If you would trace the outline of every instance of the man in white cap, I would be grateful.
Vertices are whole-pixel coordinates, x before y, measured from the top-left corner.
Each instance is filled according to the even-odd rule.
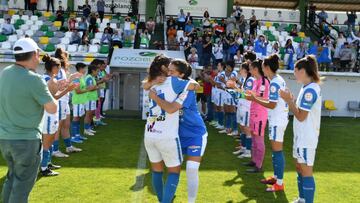
[[[40,62],[40,50],[37,44],[31,38],[21,38],[14,45],[13,51],[16,62],[3,70],[0,74],[0,148],[2,155],[8,166],[8,170],[2,191],[2,201],[5,203],[24,203],[28,202],[28,196],[33,187],[36,180],[41,158],[41,126],[44,109],[50,113],[56,113],[57,106],[52,97],[46,84],[40,75],[35,72]],[[54,88],[55,84],[49,84],[49,88]]]

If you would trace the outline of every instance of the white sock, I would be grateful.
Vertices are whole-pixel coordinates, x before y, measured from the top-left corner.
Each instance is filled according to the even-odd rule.
[[[198,175],[200,163],[199,162],[191,161],[187,161],[186,166],[186,171],[188,191],[188,202],[191,203],[195,203],[196,198],[198,190],[199,184],[199,175]]]
[[[41,171],[45,171],[47,168],[48,167],[41,167]]]
[[[283,179],[277,179],[277,182],[275,182],[279,185],[282,185],[283,183]]]

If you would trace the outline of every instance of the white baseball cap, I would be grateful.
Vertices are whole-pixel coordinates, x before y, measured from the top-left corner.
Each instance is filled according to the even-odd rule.
[[[42,51],[38,46],[36,42],[33,39],[29,38],[22,38],[18,40],[17,40],[14,45],[13,48],[13,54],[19,54],[31,52],[34,52],[38,50]],[[18,47],[22,48],[20,50],[16,50],[14,49]]]

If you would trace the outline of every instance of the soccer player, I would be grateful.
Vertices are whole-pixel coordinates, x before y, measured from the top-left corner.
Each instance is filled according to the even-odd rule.
[[[87,101],[87,92],[85,79],[86,71],[86,65],[83,63],[77,63],[75,67],[77,71],[76,73],[78,78],[74,80],[74,83],[80,84],[79,85],[72,93],[73,116],[72,127],[73,137],[74,135],[77,140],[85,140],[88,138],[81,136],[80,131],[80,120],[85,114],[85,105]]]
[[[88,73],[85,78],[85,81],[87,93],[87,99],[85,104],[85,108],[86,112],[84,122],[84,135],[94,136],[96,132],[96,131],[92,130],[91,125],[92,119],[94,115],[96,108],[96,102],[98,99],[98,94],[97,90],[100,88],[97,85],[95,77],[99,74],[98,73],[99,69],[98,66],[90,64],[88,67]]]
[[[220,80],[220,76],[224,74],[224,70],[226,66],[227,65],[223,62],[219,63],[218,62],[217,71],[218,72],[217,76],[215,76],[214,80],[216,89],[214,92],[215,112],[215,116],[217,119],[217,123],[215,123],[213,124],[216,129],[220,130],[224,130],[224,108],[223,110],[224,102],[224,92],[225,94],[224,88],[221,81]]]
[[[98,61],[97,66],[98,64],[99,70],[97,77],[96,76],[97,81],[96,81],[99,88],[98,90],[98,94],[99,98],[97,101],[97,107],[95,113],[95,125],[99,126],[102,125],[108,125],[101,120],[102,117],[101,112],[102,114],[102,109],[103,103],[105,99],[105,93],[106,83],[109,79],[109,78],[105,70],[106,66],[106,63],[102,60],[96,59],[93,61]]]
[[[241,66],[240,71],[240,75],[241,75],[243,79],[240,97],[239,97],[237,105],[237,123],[239,123],[241,131],[242,132],[240,136],[241,142],[241,147],[236,151],[232,154],[239,155],[238,158],[251,158],[251,148],[252,142],[250,126],[250,113],[251,101],[246,100],[244,94],[247,90],[252,90],[255,79],[256,78],[252,77],[250,72],[248,63],[243,63]]]
[[[70,113],[69,100],[70,96],[68,92],[60,98],[58,102],[59,110],[58,114],[59,118],[59,130],[55,135],[55,139],[53,145],[53,156],[60,158],[64,158],[69,157],[69,155],[61,152],[59,149],[59,136],[62,135],[64,143],[66,147],[66,152],[68,153],[77,152],[81,152],[82,150],[73,146],[71,142],[82,143],[82,141],[80,140],[71,139],[70,132],[70,127],[71,123],[70,118]],[[64,49],[58,48],[55,52],[55,58],[59,59],[61,63],[61,68],[56,78],[60,86],[60,91],[64,90],[69,83],[72,83],[72,78],[68,78],[69,72],[68,68],[69,70],[68,54]]]
[[[150,92],[151,96],[158,105],[168,113],[172,113],[176,111],[180,110],[180,118],[179,133],[181,146],[183,155],[187,155],[186,169],[188,196],[188,203],[195,203],[199,185],[199,168],[202,157],[205,151],[207,140],[207,132],[205,124],[198,110],[196,99],[196,95],[194,91],[186,91],[181,93],[175,101],[171,103],[164,100],[157,96],[155,92]],[[192,70],[191,66],[186,62],[182,60],[174,60],[169,67],[170,75],[175,77],[179,77],[185,80],[189,80]],[[186,97],[186,100],[182,99]]]
[[[250,113],[250,127],[252,135],[252,161],[249,165],[255,168],[248,169],[247,172],[252,173],[258,173],[262,171],[262,166],[265,153],[264,134],[267,121],[268,113],[266,108],[260,105],[255,102],[251,102]],[[269,91],[269,82],[264,75],[262,68],[262,61],[256,60],[250,64],[250,71],[252,75],[256,80],[254,82],[253,89],[245,92],[246,99],[250,101],[254,101],[254,98],[257,97],[267,100]]]
[[[58,130],[59,120],[58,113],[53,114],[47,113],[49,112],[44,111],[43,121],[44,121],[42,132],[43,140],[43,148],[42,159],[40,169],[40,173],[44,176],[55,176],[60,174],[51,170],[60,168],[61,167],[51,163],[51,156],[52,146],[54,139],[55,134]],[[50,92],[56,100],[66,94],[74,88],[77,86],[74,84],[69,85],[66,89],[61,92],[58,91],[58,86],[57,82],[55,78],[59,71],[61,66],[61,64],[59,60],[48,55],[45,55],[42,59],[45,64],[45,73],[43,76],[44,80],[47,82]]]
[[[298,95],[298,97],[295,103],[293,94],[288,90],[280,90],[280,96],[289,106],[290,111],[294,113],[293,128],[294,133],[293,156],[295,159],[298,175],[297,179],[298,183],[299,198],[294,203],[312,203],[314,199],[315,189],[315,183],[313,175],[313,168],[318,140],[320,130],[322,98],[321,89],[319,85],[320,81],[317,62],[314,56],[310,55],[298,61],[295,65],[294,75],[297,81],[303,85]]]
[[[286,103],[283,99],[279,97],[279,90],[286,90],[286,85],[285,81],[281,76],[276,73],[279,68],[279,59],[278,55],[274,54],[264,59],[262,66],[263,71],[265,75],[270,81],[269,100],[265,100],[261,98],[255,96],[253,101],[269,109],[268,111],[269,131],[269,138],[271,143],[272,151],[272,160],[274,172],[274,175],[268,178],[261,180],[261,183],[273,185],[266,190],[272,192],[280,191],[284,190],[283,178],[285,165],[285,160],[283,152],[283,144],[285,131],[288,123],[288,107]]]
[[[166,203],[170,203],[174,196],[179,180],[179,175],[181,168],[182,157],[178,133],[179,129],[179,111],[170,114],[161,108],[152,98],[150,101],[150,108],[145,129],[144,143],[151,164],[152,172],[152,180],[159,202]],[[171,60],[163,55],[157,55],[154,59],[150,66],[149,75],[145,84],[144,85],[144,89],[148,89],[150,88],[155,91],[157,96],[167,101],[174,101],[180,93],[186,90],[194,90],[197,85],[185,80],[181,80],[176,77],[167,77],[168,73],[168,66]],[[168,174],[166,183],[164,189],[163,178],[164,163],[167,168]],[[166,77],[166,78],[162,83],[158,84],[158,77]]]

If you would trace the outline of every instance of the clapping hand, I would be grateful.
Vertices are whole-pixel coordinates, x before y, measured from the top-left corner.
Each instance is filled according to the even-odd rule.
[[[286,90],[279,90],[280,97],[286,102],[288,103],[294,100],[294,96],[293,95],[289,89],[284,89]]]

